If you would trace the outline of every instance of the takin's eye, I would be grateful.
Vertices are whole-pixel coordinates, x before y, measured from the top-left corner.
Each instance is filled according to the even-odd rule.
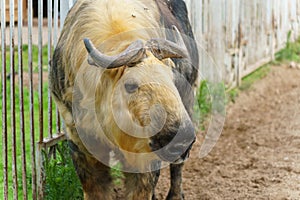
[[[139,87],[137,83],[136,82],[131,80],[132,81],[127,81],[124,86],[125,86],[125,88],[126,92],[130,94],[136,92]]]

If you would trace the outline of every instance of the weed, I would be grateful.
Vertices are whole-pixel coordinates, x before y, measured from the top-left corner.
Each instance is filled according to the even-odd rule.
[[[56,158],[49,157],[48,153],[45,151],[43,152],[45,172],[46,176],[45,195],[45,200],[59,200],[72,199],[76,200],[83,199],[83,190],[77,175],[75,171],[71,157],[69,153],[69,148],[66,140],[55,146],[57,151]]]
[[[118,163],[112,167],[110,171],[111,175],[112,176],[114,180],[114,184],[118,186],[120,186],[122,183],[123,178],[124,180],[124,175],[121,170],[122,168],[122,164],[120,163]]]
[[[259,80],[263,79],[270,71],[270,64],[267,64],[259,68],[242,79],[242,83],[239,88],[239,90],[246,90],[250,88],[252,84]]]
[[[238,93],[239,93],[238,89],[234,88],[234,89],[229,90],[227,93],[226,103],[233,102],[234,104],[237,97],[238,97]]]
[[[200,87],[198,91],[197,100],[199,108],[200,114],[200,115],[204,117],[208,115],[211,111],[212,104],[212,100],[210,94],[210,92],[208,88],[208,82],[205,80],[201,82]]]
[[[206,81],[208,80],[203,80],[201,83],[197,93],[197,100],[198,108],[196,112],[200,117],[199,121],[201,130],[205,129],[204,123],[209,117],[212,113],[212,112],[221,114],[225,114],[225,87],[223,83],[222,82],[218,83],[213,83]]]
[[[276,62],[282,62],[291,61],[300,62],[300,38],[293,43],[294,42],[291,42],[292,31],[289,31],[287,37],[287,41],[286,46],[285,48],[281,50],[277,53],[275,55]]]

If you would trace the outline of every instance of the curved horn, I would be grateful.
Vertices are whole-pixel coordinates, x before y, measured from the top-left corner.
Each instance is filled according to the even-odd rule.
[[[89,54],[89,56],[88,60],[89,64],[93,65],[107,69],[111,69],[139,62],[144,56],[145,52],[144,45],[142,41],[138,40],[134,42],[125,50],[121,53],[117,55],[113,56],[109,56],[105,55],[98,50],[89,39],[85,38],[84,41],[85,46]]]
[[[153,55],[159,59],[172,58],[188,58],[189,56],[188,52],[187,52],[185,44],[181,35],[179,31],[176,26],[172,26],[173,29],[175,33],[174,34],[174,38],[175,36],[176,43],[170,41],[165,39],[152,39],[150,40],[146,43],[146,47],[149,48]]]

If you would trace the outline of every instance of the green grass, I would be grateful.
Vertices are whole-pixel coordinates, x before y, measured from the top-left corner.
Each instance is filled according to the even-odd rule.
[[[287,36],[287,40],[286,47],[275,54],[275,58],[277,63],[290,61],[294,61],[299,63],[300,61],[300,38],[294,42],[291,42],[291,37],[292,33],[290,30]]]
[[[28,88],[24,88],[24,114],[25,122],[24,120],[25,130],[25,142],[27,166],[27,183],[28,189],[30,192],[31,186],[31,173],[30,150],[31,147],[30,142],[30,120],[29,114],[30,110],[29,103],[29,92]],[[22,195],[21,166],[21,144],[20,121],[20,111],[19,104],[20,100],[19,95],[19,90],[16,86],[16,100],[15,98],[16,106],[15,118],[16,120],[16,141],[17,147],[16,151],[17,157],[18,180],[19,186],[18,191],[19,193],[19,197],[23,196]],[[8,178],[9,184],[9,196],[12,196],[12,171],[11,167],[12,159],[12,136],[11,134],[12,130],[11,125],[12,119],[10,103],[11,103],[9,94],[7,100],[7,125],[8,147],[8,161],[9,169],[8,167],[9,180]],[[34,106],[35,114],[34,112],[35,135],[36,141],[38,137],[39,125],[38,118],[39,120],[38,107],[38,95],[35,90],[34,97]],[[48,101],[47,103],[48,84],[44,84],[43,90],[44,102],[43,100],[44,111],[43,115],[44,119],[47,119],[47,112],[46,112]],[[44,120],[43,128],[45,135],[48,133],[48,120]],[[0,181],[0,196],[3,197],[3,176],[1,176]],[[3,169],[3,161],[1,158],[0,164],[0,168]],[[2,141],[0,144],[0,149],[2,149]],[[8,86],[8,94],[10,93],[10,89]],[[29,192],[29,200],[31,197],[31,193]],[[2,116],[0,122],[2,125]],[[2,103],[0,107],[2,111]],[[1,99],[3,98],[1,95]]]
[[[24,115],[25,137],[26,160],[27,176],[28,199],[32,199],[31,184],[31,157],[30,153],[31,149],[30,140],[30,101],[29,97],[30,91],[25,85],[24,90]],[[21,149],[21,142],[20,119],[20,92],[18,84],[16,84],[15,91],[15,109],[16,131],[16,153],[18,180],[18,195],[21,200],[23,198],[22,183],[22,169],[21,162],[22,158]],[[12,125],[11,125],[13,116],[11,114],[11,103],[10,92],[11,94],[10,81],[12,79],[7,79],[7,99],[6,97],[7,105],[6,114],[7,120],[7,126],[8,166],[8,173],[9,199],[13,198],[13,191],[12,184],[13,186],[12,175]],[[43,99],[43,109],[44,107],[43,116],[44,119],[42,128],[46,137],[49,131],[48,128],[48,83],[44,81],[42,93]],[[39,123],[39,102],[38,91],[34,89],[34,124],[35,140],[38,141]],[[23,46],[23,68],[25,74],[28,70],[28,46]],[[35,74],[38,70],[38,48],[35,46],[33,46],[33,65]],[[2,113],[3,113],[2,102],[3,97],[2,90],[3,81],[2,80],[0,85],[1,89],[0,95],[1,99],[0,107],[1,111],[0,124],[1,122],[1,130],[3,130],[2,124],[3,118]],[[44,59],[43,71],[47,71],[47,49],[45,46],[43,49],[43,61]],[[0,199],[4,198],[3,197],[3,190],[4,185],[3,174],[3,170],[1,170],[0,183]],[[8,49],[6,52],[6,66],[7,74],[11,73],[10,72],[10,63],[9,61],[10,53]],[[17,54],[15,49],[16,56],[15,59],[15,72],[19,71],[18,70],[18,59]],[[3,169],[3,159],[0,159],[0,168]],[[3,143],[1,134],[0,150],[2,150]],[[53,118],[55,119],[54,105],[52,108]],[[54,120],[53,121],[53,128],[52,132],[55,133],[54,126],[55,128]],[[2,64],[0,69],[2,73]]]
[[[226,103],[232,102],[234,103],[240,92],[243,91],[250,89],[253,84],[258,81],[262,79],[267,76],[270,71],[271,67],[271,63],[269,63],[259,68],[255,71],[251,73],[242,79],[242,82],[240,86],[226,91]]]
[[[226,100],[225,93],[225,86],[222,82],[216,83],[212,83],[205,80],[203,80],[200,85],[199,90],[198,88],[196,99],[197,97],[197,110],[195,111],[199,116],[197,117],[199,121],[199,125],[202,130],[205,129],[205,121],[210,117],[212,112],[224,115],[225,113],[225,104]]]
[[[246,90],[250,88],[253,83],[257,82],[257,81],[262,79],[267,76],[267,75],[270,71],[271,64],[267,64],[263,66],[262,66],[255,71],[246,76],[242,79],[242,83],[239,87],[238,89],[241,90]]]
[[[114,180],[114,184],[118,186],[122,184],[122,180],[124,179],[124,175],[122,171],[122,164],[120,163],[118,163],[114,166],[112,166],[111,171],[110,173]]]
[[[45,188],[45,200],[63,200],[67,199],[78,200],[83,199],[83,191],[79,180],[76,174],[69,151],[67,141],[63,141],[56,145],[56,159],[50,158],[49,157],[45,150],[43,153],[45,160],[46,185]]]

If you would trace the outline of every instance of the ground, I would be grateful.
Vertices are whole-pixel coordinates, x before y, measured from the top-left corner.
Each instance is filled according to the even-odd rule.
[[[270,68],[270,73],[264,78],[256,82],[248,89],[240,92],[234,103],[230,103],[227,108],[226,121],[222,134],[213,150],[206,157],[201,159],[198,157],[200,148],[204,137],[204,133],[199,133],[197,142],[193,148],[190,159],[186,162],[183,180],[183,185],[185,193],[185,199],[189,200],[224,199],[261,199],[284,200],[295,200],[300,199],[300,69],[292,69],[285,66],[275,66]],[[157,195],[158,199],[164,199],[167,193],[169,186],[168,169],[163,169],[157,188]]]

